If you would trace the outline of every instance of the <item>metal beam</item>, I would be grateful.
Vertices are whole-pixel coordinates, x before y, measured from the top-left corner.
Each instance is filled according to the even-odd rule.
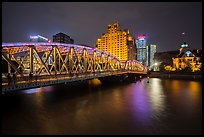
[[[11,73],[11,67],[9,63],[8,64],[8,73],[12,74]],[[9,54],[7,54],[7,58],[10,60],[11,59],[11,55]]]
[[[15,66],[11,61],[8,57],[7,59],[7,53],[3,52],[2,51],[2,56],[13,69],[23,77],[23,75]]]
[[[30,66],[30,72],[33,73],[33,46],[32,46],[30,47],[29,48],[29,52]]]
[[[44,66],[47,72],[51,75],[51,74],[47,67],[43,61],[40,57],[37,51],[35,50],[37,49],[33,49],[33,50],[38,57],[41,63],[41,65],[43,65],[41,68]]]

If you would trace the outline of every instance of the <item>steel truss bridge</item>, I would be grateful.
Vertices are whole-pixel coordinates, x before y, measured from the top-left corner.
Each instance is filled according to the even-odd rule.
[[[90,79],[109,76],[118,75],[129,73],[142,74],[147,74],[147,69],[141,64],[136,60],[128,60],[124,62],[121,61],[116,57],[107,52],[98,49],[80,45],[72,44],[40,42],[32,42],[24,43],[18,42],[20,43],[2,43],[2,61],[6,63],[5,67],[6,71],[2,72],[2,91],[9,91],[37,87],[69,82],[74,81]],[[15,73],[17,77],[14,84],[9,82],[7,76],[9,73],[11,74]],[[33,78],[29,78],[29,73],[33,74]]]

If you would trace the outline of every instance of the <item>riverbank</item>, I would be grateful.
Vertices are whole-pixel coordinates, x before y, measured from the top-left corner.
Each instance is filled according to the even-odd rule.
[[[152,72],[147,75],[147,76],[151,78],[161,78],[176,79],[182,79],[197,80],[202,80],[202,74],[186,74],[172,73],[157,72]]]

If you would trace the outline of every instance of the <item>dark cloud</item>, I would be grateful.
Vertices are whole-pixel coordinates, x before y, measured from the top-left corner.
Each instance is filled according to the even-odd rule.
[[[63,32],[71,36],[75,41],[75,43],[83,43],[91,46],[95,45],[96,39],[100,37],[102,33],[107,32],[107,25],[118,21],[122,29],[128,28],[134,37],[135,36],[145,33],[148,38],[148,44],[157,44],[157,51],[177,50],[183,39],[181,35],[182,31],[187,33],[185,39],[191,47],[202,49],[202,7],[201,2],[148,2],[81,2],[61,2],[63,3],[51,2],[47,3],[43,2],[38,3],[34,2],[4,2],[2,8],[2,34],[3,42],[29,41],[29,35],[38,34],[42,35],[51,39],[53,35],[59,32]]]

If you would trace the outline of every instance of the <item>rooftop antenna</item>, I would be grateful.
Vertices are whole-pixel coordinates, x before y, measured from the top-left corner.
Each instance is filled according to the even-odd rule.
[[[185,38],[186,33],[184,32],[182,32],[182,39],[183,43],[186,43]]]

